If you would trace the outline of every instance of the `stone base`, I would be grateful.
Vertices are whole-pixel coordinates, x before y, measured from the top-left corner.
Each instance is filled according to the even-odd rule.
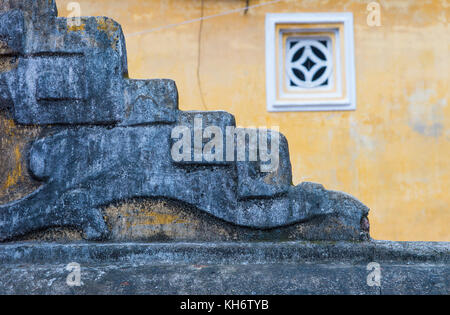
[[[450,294],[450,243],[440,242],[405,242],[371,241],[367,242],[289,242],[231,243],[75,243],[66,244],[46,243],[20,243],[0,245],[0,294],[7,294]],[[81,287],[70,287],[65,283],[68,273],[66,265],[76,261],[81,267]],[[375,262],[381,265],[381,286],[369,286],[366,281],[371,270],[366,270],[369,262]]]

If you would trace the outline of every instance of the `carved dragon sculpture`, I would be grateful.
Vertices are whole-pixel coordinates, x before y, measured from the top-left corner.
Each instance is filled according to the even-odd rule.
[[[174,141],[171,136],[173,128],[180,125],[193,127],[195,119],[202,119],[202,131],[209,126],[219,126],[224,132],[227,127],[235,127],[234,116],[225,112],[183,112],[178,109],[178,96],[175,84],[172,80],[128,80],[125,42],[120,25],[108,18],[84,17],[79,26],[68,23],[67,19],[57,17],[55,1],[41,0],[4,0],[0,11],[0,61],[4,66],[0,70],[0,107],[9,108],[17,124],[46,126],[45,131],[30,146],[28,159],[30,173],[43,184],[39,189],[19,200],[0,206],[0,240],[7,240],[29,232],[54,226],[73,226],[83,230],[85,239],[105,239],[109,232],[100,209],[112,202],[140,197],[162,197],[182,201],[232,224],[258,229],[270,229],[304,222],[318,216],[336,215],[349,229],[341,238],[357,239],[368,232],[367,217],[369,209],[356,199],[343,193],[328,191],[318,184],[308,183],[293,186],[287,141],[282,135],[272,132],[279,140],[279,167],[271,172],[261,172],[262,161],[174,161],[170,153]]]

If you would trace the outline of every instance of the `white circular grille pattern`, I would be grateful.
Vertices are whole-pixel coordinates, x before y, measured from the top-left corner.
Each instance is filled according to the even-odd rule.
[[[328,84],[330,76],[332,72],[332,55],[329,48],[330,44],[328,41],[323,40],[302,38],[294,41],[290,41],[287,46],[286,71],[290,86],[305,88],[316,88]]]

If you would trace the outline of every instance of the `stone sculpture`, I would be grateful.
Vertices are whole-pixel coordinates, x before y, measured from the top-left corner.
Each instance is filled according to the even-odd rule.
[[[82,230],[85,238],[89,240],[107,239],[110,232],[103,216],[102,208],[115,202],[137,198],[163,198],[179,201],[213,217],[219,221],[245,231],[251,235],[301,226],[317,218],[332,219],[330,224],[318,227],[321,231],[308,238],[357,240],[367,238],[369,230],[367,217],[369,209],[355,198],[340,192],[328,191],[320,184],[304,183],[293,187],[287,140],[275,131],[268,134],[279,139],[279,167],[269,172],[260,171],[264,161],[212,161],[205,159],[176,162],[170,154],[174,142],[172,131],[175,126],[186,126],[193,130],[196,119],[200,119],[202,133],[208,126],[217,126],[225,133],[226,127],[235,127],[234,116],[225,112],[183,112],[178,109],[178,95],[175,83],[170,80],[133,80],[128,78],[125,42],[120,25],[106,17],[83,17],[79,25],[69,23],[66,18],[58,17],[54,0],[4,0],[0,10],[0,107],[11,112],[16,124],[44,126],[43,132],[29,146],[28,164],[30,173],[42,183],[41,187],[24,198],[0,206],[0,240],[10,240],[27,233],[51,227],[68,226]]]

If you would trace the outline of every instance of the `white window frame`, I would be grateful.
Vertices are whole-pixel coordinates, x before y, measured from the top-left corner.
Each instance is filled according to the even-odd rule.
[[[266,15],[265,25],[266,39],[266,87],[267,109],[270,112],[297,111],[322,111],[345,110],[356,110],[356,104],[355,68],[354,55],[354,45],[353,14],[350,12],[340,12],[336,13],[270,13]],[[313,101],[297,99],[281,100],[277,99],[277,79],[276,81],[277,70],[276,49],[279,49],[279,45],[275,43],[276,37],[276,28],[277,24],[298,24],[300,29],[302,24],[329,24],[332,23],[338,23],[343,24],[344,42],[339,43],[345,46],[345,65],[333,65],[339,67],[345,66],[346,77],[345,82],[347,90],[346,97],[341,100],[334,100],[318,99]]]

